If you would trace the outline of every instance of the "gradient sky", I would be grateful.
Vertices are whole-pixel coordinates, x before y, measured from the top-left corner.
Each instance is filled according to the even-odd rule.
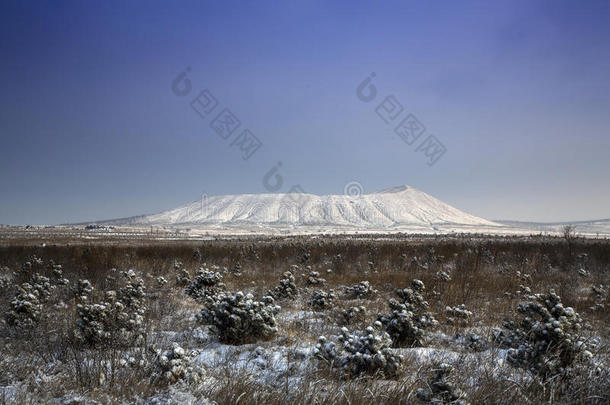
[[[485,218],[542,221],[581,220],[610,217],[610,1],[423,1],[419,2],[389,1],[183,2],[128,1],[83,2],[3,1],[0,7],[0,224],[51,224],[123,217],[165,210],[199,198],[201,194],[265,193],[262,177],[280,160],[284,193],[296,184],[314,194],[341,194],[349,181],[359,181],[367,193],[402,184],[409,184],[463,210]],[[428,166],[424,155],[402,141],[375,113],[376,104],[391,94],[448,148],[446,153],[433,167]],[[202,120],[188,104],[202,89],[209,89],[220,103],[218,108],[228,107],[264,144],[248,161],[209,127],[213,116]],[[367,104],[356,98],[356,88],[369,73],[376,72],[377,100]],[[172,80],[187,67],[193,91],[181,98],[171,91]]]

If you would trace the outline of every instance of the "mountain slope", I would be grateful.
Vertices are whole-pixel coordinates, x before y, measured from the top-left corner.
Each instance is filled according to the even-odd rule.
[[[353,197],[346,195],[331,195],[321,196],[310,194],[255,194],[212,196],[161,213],[108,221],[97,222],[115,225],[220,225],[236,226],[240,225],[291,226],[318,226],[360,228],[366,229],[374,228],[381,229],[414,226],[432,227],[436,225],[453,224],[476,226],[500,226],[499,224],[467,214],[417,189],[407,186],[400,186],[387,190]]]

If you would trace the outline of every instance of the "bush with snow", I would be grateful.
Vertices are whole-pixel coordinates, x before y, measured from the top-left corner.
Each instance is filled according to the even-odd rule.
[[[377,329],[370,326],[363,331],[356,331],[352,333],[345,327],[341,329],[341,335],[338,339],[338,343],[327,340],[325,336],[320,336],[319,341],[314,350],[314,356],[326,362],[332,367],[340,369],[346,376],[353,377],[364,375],[369,375],[392,378],[398,375],[402,359],[400,355],[394,354],[390,347],[392,341],[388,334],[378,330],[382,326],[377,322]]]
[[[591,292],[593,297],[594,305],[588,308],[591,310],[596,311],[603,310],[605,307],[604,302],[606,299],[608,292],[608,288],[602,284],[597,285],[593,285],[591,288]]]
[[[315,271],[311,271],[308,276],[306,280],[306,284],[309,286],[315,286],[322,285],[326,284],[326,280],[324,278],[320,277],[320,273]]]
[[[11,282],[9,276],[5,275],[1,275],[0,278],[0,290],[3,292],[7,290],[11,285]]]
[[[373,289],[368,281],[361,281],[361,282],[352,286],[345,288],[345,295],[350,298],[354,299],[358,299],[369,298],[373,296],[377,293],[377,290]]]
[[[67,285],[69,284],[69,280],[63,277],[63,269],[62,265],[56,264],[52,264],[52,272],[54,279],[55,277],[56,284],[61,285]]]
[[[350,324],[354,322],[358,322],[364,320],[366,316],[366,307],[362,306],[352,306],[340,312],[342,316],[344,324]]]
[[[44,261],[40,258],[35,255],[33,255],[26,261],[22,264],[20,271],[21,273],[26,275],[30,274],[35,270],[41,270],[44,264]]]
[[[317,290],[313,292],[310,302],[309,300],[309,305],[315,310],[319,311],[331,308],[335,303],[337,298],[333,290],[329,290],[328,292],[321,290]]]
[[[459,305],[454,307],[448,306],[445,307],[445,310],[447,317],[446,319],[448,324],[464,324],[468,322],[472,315],[472,312],[467,310],[464,304]]]
[[[176,284],[179,286],[187,286],[191,282],[191,278],[190,274],[187,269],[182,268],[178,268],[177,271],[176,280]]]
[[[76,286],[74,290],[75,295],[80,302],[87,302],[92,294],[93,294],[94,288],[88,280],[84,279],[79,279]]]
[[[204,268],[200,268],[197,272],[192,282],[185,288],[185,293],[196,300],[202,301],[209,296],[214,296],[221,292],[224,288],[224,284],[222,282],[222,275],[218,272],[210,271]]]
[[[153,374],[153,380],[161,382],[163,384],[173,384],[179,381],[184,381],[193,384],[199,384],[204,374],[202,369],[193,365],[193,361],[192,356],[187,355],[186,351],[176,343],[173,343],[172,348],[168,350],[159,353],[156,362],[156,369]]]
[[[255,301],[252,294],[245,294],[240,291],[233,295],[221,294],[207,297],[204,303],[204,307],[198,315],[199,321],[214,326],[221,342],[232,344],[239,344],[269,339],[276,334],[278,329],[276,324],[275,315],[279,312],[280,308],[271,296],[265,296],[259,301]]]
[[[508,352],[507,357],[508,362],[514,366],[526,369],[544,378],[564,373],[565,369],[573,364],[579,359],[590,359],[593,355],[587,350],[587,346],[579,333],[583,325],[583,321],[577,312],[572,308],[563,306],[560,297],[552,290],[547,294],[535,294],[534,300],[520,303],[517,311],[522,315],[521,321],[518,325],[512,322],[505,323],[505,327],[509,332],[496,332],[496,338],[501,344],[511,347]]]
[[[145,288],[141,278],[136,277],[135,272],[131,271],[122,274],[125,280],[123,287],[117,291],[111,290],[105,292],[105,296],[102,302],[93,304],[82,303],[77,305],[78,318],[77,323],[77,338],[88,345],[122,345],[138,341],[144,334],[143,326],[144,320],[143,316],[146,309],[144,302],[145,295]]]
[[[295,278],[292,272],[288,271],[283,273],[283,279],[280,279],[278,286],[268,292],[267,295],[272,296],[275,300],[288,299],[293,299],[298,294],[298,290],[295,282]]]
[[[52,292],[55,287],[51,285],[49,278],[40,275],[37,273],[32,276],[29,282],[26,282],[19,286],[14,298],[10,303],[10,309],[6,312],[5,317],[8,324],[12,326],[25,327],[31,326],[37,323],[41,318],[43,314],[43,305],[49,298]]]
[[[416,390],[416,397],[425,403],[439,404],[466,405],[469,403],[465,401],[465,395],[455,384],[452,378],[453,366],[446,363],[441,363],[438,368],[434,377],[429,383],[427,388],[420,388]]]
[[[23,327],[30,326],[38,322],[40,318],[42,309],[42,304],[37,291],[28,283],[24,283],[18,287],[18,290],[14,298],[10,303],[10,308],[5,315],[5,319],[9,325]]]
[[[464,335],[458,333],[455,338],[457,342],[465,346],[469,350],[476,352],[486,351],[489,347],[489,343],[486,338],[480,335],[475,333],[469,332]]]
[[[425,289],[424,283],[419,280],[413,280],[411,288],[400,289],[396,291],[401,301],[393,299],[389,299],[389,305],[392,312],[390,314],[380,317],[379,320],[385,327],[392,339],[395,346],[420,346],[424,343],[427,329],[438,325],[438,322],[430,312],[426,312],[429,306],[422,294]]]

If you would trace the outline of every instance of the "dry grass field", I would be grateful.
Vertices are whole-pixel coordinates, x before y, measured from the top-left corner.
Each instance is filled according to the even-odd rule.
[[[456,236],[452,237],[337,237],[256,238],[201,241],[147,241],[46,243],[44,247],[36,240],[5,241],[0,247],[0,403],[82,403],[361,404],[455,403],[488,404],[540,403],[599,404],[610,403],[610,329],[608,287],[610,283],[610,243],[606,240],[523,237]]]

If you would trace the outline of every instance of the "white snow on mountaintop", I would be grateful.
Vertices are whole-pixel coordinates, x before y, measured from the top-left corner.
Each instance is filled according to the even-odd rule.
[[[327,195],[323,196],[296,193],[284,194],[253,194],[210,196],[173,209],[156,214],[97,222],[116,225],[222,225],[239,226],[258,225],[286,227],[315,226],[368,229],[391,229],[416,226],[431,227],[438,225],[452,224],[493,227],[502,225],[463,212],[419,190],[409,186],[400,186],[374,193],[357,196],[341,195]]]

